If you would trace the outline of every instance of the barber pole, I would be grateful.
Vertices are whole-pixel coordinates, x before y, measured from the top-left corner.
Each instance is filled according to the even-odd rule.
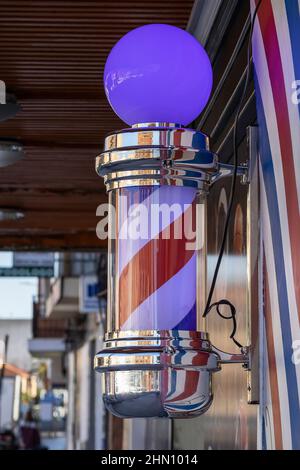
[[[105,71],[105,89],[111,105],[132,127],[109,135],[105,141],[104,152],[96,159],[96,168],[99,175],[103,176],[109,195],[111,219],[115,228],[115,239],[109,239],[108,268],[108,317],[105,347],[95,357],[95,369],[104,374],[104,402],[110,411],[120,417],[162,417],[183,418],[200,415],[208,409],[212,402],[212,373],[219,371],[221,363],[239,362],[248,366],[249,356],[247,347],[234,356],[219,351],[210,343],[208,333],[199,328],[206,294],[204,281],[201,291],[196,285],[206,278],[205,209],[206,196],[213,181],[232,172],[230,165],[221,168],[214,153],[210,151],[208,137],[199,131],[184,128],[206,103],[212,84],[211,66],[206,53],[200,44],[186,32],[167,25],[150,25],[135,29],[118,42],[109,56]],[[154,67],[148,60],[160,51],[162,37],[172,45],[168,55],[162,54],[160,67]],[[197,68],[188,87],[184,86],[185,74],[183,65],[189,55],[188,62]],[[195,103],[192,90],[194,86],[198,97]],[[170,72],[174,77],[169,84]],[[156,48],[153,42],[155,38],[158,42]],[[181,96],[182,106],[177,102]],[[177,67],[178,59],[182,66]]]
[[[120,190],[119,194],[125,201],[119,205],[119,230],[117,242],[118,273],[119,323],[121,330],[166,330],[171,329],[196,330],[196,260],[195,245],[196,205],[197,197],[195,188],[164,186],[159,188],[151,187],[131,188]],[[138,227],[139,232],[130,233],[132,223]]]

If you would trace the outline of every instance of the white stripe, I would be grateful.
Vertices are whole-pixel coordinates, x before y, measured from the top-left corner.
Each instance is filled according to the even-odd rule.
[[[185,388],[185,383],[186,379],[185,372],[184,370],[181,370],[177,369],[179,370],[175,370],[176,374],[176,381],[174,393],[170,394],[172,387],[172,377],[171,373],[175,371],[169,370],[168,379],[168,395],[170,395],[166,398],[166,402],[167,402],[174,399],[181,394],[182,394]]]
[[[199,380],[198,378],[197,386],[194,393],[191,395],[186,394],[186,398],[180,399],[180,403],[173,402],[182,394],[185,390],[189,388],[188,385],[189,380],[188,375],[186,370],[176,369],[176,387],[172,395],[169,395],[166,400],[166,404],[170,407],[175,404],[175,405],[179,404],[183,405],[184,402],[189,405],[194,405],[193,400],[199,401],[199,397],[201,394],[201,390],[199,390]],[[168,393],[170,392],[172,387],[172,382],[170,374],[169,377],[169,385],[168,383],[170,389]],[[209,381],[209,375],[207,374],[201,378],[202,381],[206,380]],[[209,384],[206,385],[209,386]],[[201,371],[200,374],[201,376]]]
[[[299,110],[298,105],[293,104],[292,99],[292,92],[293,94],[292,83],[296,80],[293,59],[293,55],[291,47],[291,40],[289,32],[289,28],[286,9],[284,1],[272,0],[273,9],[277,33],[283,70],[284,74],[285,88],[287,99],[292,142],[293,154],[298,200],[298,207],[300,210],[300,160],[299,156],[300,142],[300,127]]]
[[[256,7],[256,5],[255,0],[250,0],[251,17],[252,15],[252,18]],[[257,22],[257,19],[256,20]]]
[[[253,53],[265,115],[266,115],[267,127],[274,168],[280,218],[281,232],[283,243],[285,274],[286,282],[289,287],[287,291],[292,340],[296,340],[300,338],[300,329],[295,292],[295,286],[294,281],[289,229],[286,201],[286,193],[283,175],[282,158],[280,150],[278,129],[272,91],[264,48],[260,29],[256,26],[253,44]],[[300,367],[296,367],[298,390],[300,390]]]
[[[150,329],[164,330],[172,329],[184,319],[189,313],[193,307],[196,301],[196,283],[191,281],[196,278],[196,257],[195,252],[188,262],[175,274],[163,284],[141,303],[136,308],[130,315],[121,327],[123,331],[138,329],[136,325],[142,325],[144,330]]]
[[[262,223],[262,227],[264,239],[265,254],[266,264],[268,275],[270,298],[270,306],[272,322],[272,332],[274,344],[277,372],[281,418],[283,445],[284,449],[288,450],[292,448],[290,417],[288,393],[285,364],[284,349],[282,340],[282,336],[278,298],[277,283],[274,258],[274,253],[270,222],[266,194],[262,177],[261,179],[261,201]]]

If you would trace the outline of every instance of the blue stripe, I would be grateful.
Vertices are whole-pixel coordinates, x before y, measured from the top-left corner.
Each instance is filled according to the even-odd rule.
[[[199,408],[199,403],[188,405],[178,405],[171,403],[167,405],[170,407],[171,407],[176,410],[186,410],[186,411],[195,409]]]
[[[133,187],[122,188],[121,191],[121,195],[126,196],[128,199],[128,207],[129,207],[134,204],[140,204],[149,197],[153,193],[158,190],[158,186],[131,186]]]
[[[196,311],[196,302],[191,309],[187,314],[173,329],[176,330],[192,331],[196,331],[197,330]]]
[[[171,370],[171,388],[169,392],[166,397],[166,398],[170,398],[174,394],[176,390],[177,380],[177,371],[175,370]]]
[[[300,17],[298,0],[285,0],[290,36],[292,52],[293,56],[294,70],[295,80],[300,80],[300,54],[299,50],[300,42]],[[300,102],[298,105],[299,115],[300,117]]]
[[[299,430],[300,416],[299,399],[296,372],[295,366],[292,362],[292,353],[293,355],[291,328],[289,316],[289,309],[287,293],[287,288],[285,272],[284,256],[281,227],[274,170],[270,145],[263,105],[257,78],[255,75],[256,87],[256,95],[260,140],[260,156],[267,199],[273,245],[276,276],[282,340],[287,384],[288,400],[289,404],[292,442],[293,449],[300,449],[300,434]],[[273,341],[276,343],[276,336]],[[277,380],[280,381],[280,375]],[[285,419],[285,415],[281,418]]]

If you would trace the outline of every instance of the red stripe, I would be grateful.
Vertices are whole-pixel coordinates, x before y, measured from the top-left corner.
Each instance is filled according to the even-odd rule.
[[[119,306],[120,326],[122,326],[132,313],[140,304],[184,267],[194,254],[194,250],[186,250],[186,243],[190,242],[191,231],[195,232],[196,214],[196,198],[186,211],[161,232],[157,238],[152,239],[134,256],[123,270],[119,280]],[[181,239],[174,239],[174,229],[179,226],[182,227],[182,235]],[[189,227],[190,233],[185,233],[184,227]]]
[[[265,281],[264,286],[264,293],[265,303],[264,307],[266,330],[267,350],[269,366],[269,373],[271,393],[272,400],[273,420],[274,424],[275,446],[276,450],[283,449],[282,437],[280,405],[278,381],[276,360],[272,321],[271,305],[268,278],[265,259],[264,260],[264,277]]]
[[[298,315],[300,321],[300,244],[299,240],[300,234],[300,220],[297,191],[293,154],[292,141],[290,129],[287,98],[285,88],[284,75],[281,58],[271,0],[264,0],[261,5],[258,15],[263,39],[268,66],[272,89],[278,128],[283,169],[288,217],[289,230],[291,246],[293,273]]]
[[[208,359],[209,354],[206,352],[198,351],[195,355],[192,360],[192,364],[198,366],[203,366],[207,365]]]
[[[182,393],[177,396],[174,397],[166,400],[166,403],[170,403],[175,402],[189,398],[196,393],[201,372],[195,371],[186,371],[185,374],[185,380],[184,389]],[[182,380],[182,376],[178,375],[176,380],[181,381]]]

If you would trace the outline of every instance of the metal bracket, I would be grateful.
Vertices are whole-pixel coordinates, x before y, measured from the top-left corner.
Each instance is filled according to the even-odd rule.
[[[241,353],[239,354],[233,354],[225,352],[219,349],[212,345],[212,351],[216,353],[219,357],[219,364],[230,364],[241,363],[246,370],[251,370],[250,357],[250,346],[249,346],[242,348]]]
[[[212,177],[211,182],[212,180],[211,185],[220,180],[221,178],[228,177],[232,176],[234,171],[234,165],[230,164],[222,163],[218,163],[218,173]],[[249,182],[248,169],[248,162],[245,163],[238,166],[237,175],[241,177],[241,183],[244,184],[248,184]]]
[[[247,276],[248,280],[247,305],[248,337],[247,341],[251,344],[251,369],[248,373],[248,404],[259,404],[259,353],[259,315],[260,291],[261,285],[258,259],[260,259],[259,252],[260,248],[259,193],[258,145],[258,128],[252,126],[247,128],[247,133],[249,160],[249,183],[247,203]]]

